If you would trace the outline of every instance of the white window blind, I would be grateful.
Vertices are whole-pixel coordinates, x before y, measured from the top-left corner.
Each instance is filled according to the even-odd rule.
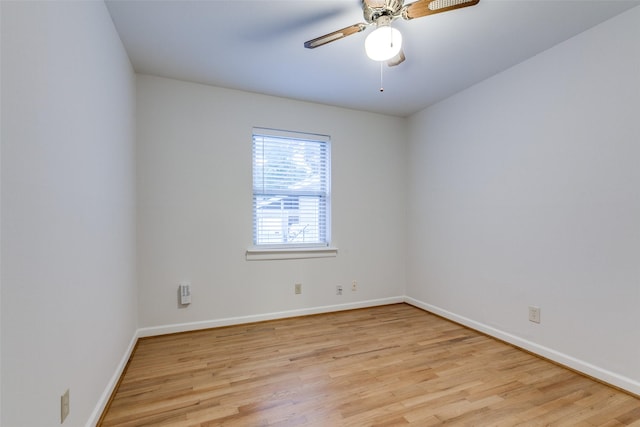
[[[260,128],[253,128],[253,242],[255,246],[282,248],[309,247],[325,247],[329,245],[330,237],[330,137],[323,135],[307,134]]]

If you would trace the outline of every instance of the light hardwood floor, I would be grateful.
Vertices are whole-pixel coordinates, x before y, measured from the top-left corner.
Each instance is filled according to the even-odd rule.
[[[506,344],[408,305],[400,304],[281,320],[140,339],[110,406],[103,416],[101,426],[384,426],[407,425],[420,426],[454,425],[475,426],[605,426],[640,425],[640,399],[587,378]]]

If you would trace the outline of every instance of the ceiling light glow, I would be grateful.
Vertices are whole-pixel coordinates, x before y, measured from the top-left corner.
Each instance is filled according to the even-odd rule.
[[[402,45],[402,36],[400,31],[387,25],[384,25],[377,28],[366,37],[365,42],[365,49],[369,58],[376,61],[386,61],[394,57],[400,52]]]

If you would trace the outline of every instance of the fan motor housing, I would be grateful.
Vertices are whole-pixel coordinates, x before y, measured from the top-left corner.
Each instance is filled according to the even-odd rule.
[[[369,23],[375,23],[382,16],[390,16],[388,17],[398,16],[403,6],[403,0],[385,0],[383,5],[379,6],[370,6],[366,0],[363,0],[363,11],[364,19]]]

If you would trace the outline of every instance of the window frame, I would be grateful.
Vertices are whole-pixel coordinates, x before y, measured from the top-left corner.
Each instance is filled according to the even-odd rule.
[[[293,259],[306,258],[320,258],[337,256],[337,248],[331,246],[331,141],[330,135],[317,134],[306,132],[291,131],[260,127],[252,127],[252,148],[251,152],[252,166],[252,238],[253,244],[246,251],[247,260]],[[255,161],[255,136],[279,139],[299,140],[322,143],[326,152],[325,162],[326,166],[324,187],[326,188],[322,195],[325,204],[324,221],[324,242],[300,243],[257,243],[257,223],[256,196],[262,194],[262,198],[266,193],[257,193],[254,187]],[[304,194],[293,195],[286,191],[288,197],[304,197]]]

